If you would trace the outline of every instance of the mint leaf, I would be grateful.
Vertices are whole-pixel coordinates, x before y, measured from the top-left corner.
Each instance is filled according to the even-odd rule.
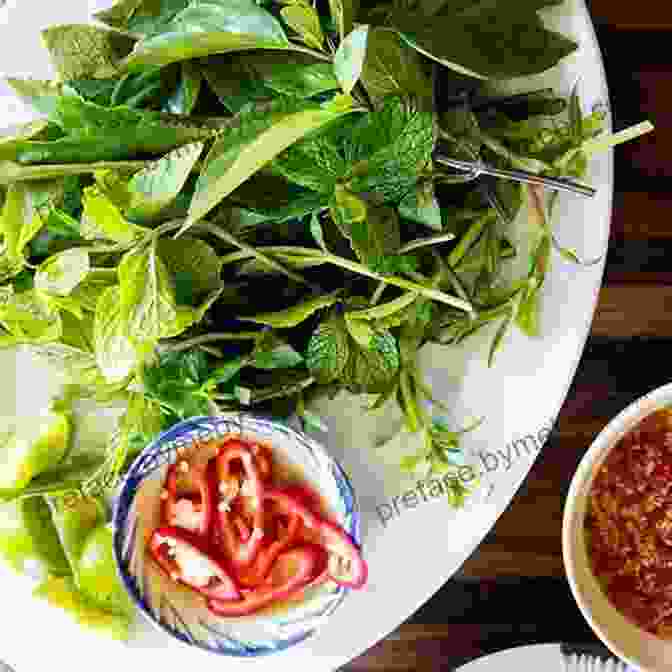
[[[343,379],[349,391],[355,394],[367,393],[372,394],[385,392],[397,374],[400,365],[399,352],[396,341],[388,332],[381,334],[374,338],[371,346],[367,349],[362,348],[352,341],[350,357],[343,373]]]
[[[90,261],[88,252],[79,248],[72,248],[52,256],[40,265],[35,276],[35,288],[46,293],[67,296],[84,280],[90,271]]]
[[[349,338],[342,318],[332,317],[320,323],[313,333],[309,341],[306,352],[306,364],[312,376],[321,384],[327,384],[340,379],[348,362],[350,351]]]
[[[435,194],[434,185],[432,181],[428,180],[420,183],[402,199],[398,209],[400,215],[404,218],[417,223],[422,224],[436,231],[442,231],[442,223],[441,210]]]

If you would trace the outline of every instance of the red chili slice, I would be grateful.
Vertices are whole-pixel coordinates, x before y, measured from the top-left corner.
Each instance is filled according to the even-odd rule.
[[[162,511],[162,521],[164,525],[173,526],[185,529],[196,534],[200,537],[206,537],[209,533],[213,516],[213,495],[210,482],[205,467],[196,467],[185,461],[179,461],[170,466],[167,473]],[[189,469],[189,489],[183,490],[180,486],[183,464]]]
[[[215,518],[213,541],[219,544],[221,549],[233,567],[237,571],[249,566],[254,560],[260,549],[264,538],[264,487],[250,450],[241,443],[232,441],[227,443],[216,459],[211,475],[212,485],[220,495]],[[252,528],[248,538],[243,540],[234,521],[236,515],[231,509],[233,502],[237,497],[248,497],[253,510]],[[244,477],[249,485],[249,495],[240,494],[242,487],[233,467],[236,461],[241,461]]]
[[[300,516],[310,535],[315,538],[315,542],[325,547],[330,554],[329,563],[329,578],[341,585],[352,588],[361,588],[366,582],[368,575],[368,567],[361,554],[348,535],[336,524],[321,517],[292,496],[281,490],[266,490],[264,497],[273,501],[283,511],[294,513]]]
[[[165,526],[156,529],[150,539],[149,547],[151,555],[171,579],[188,586],[210,599],[215,599],[223,601],[241,599],[241,594],[235,582],[222,562],[210,555],[204,547],[202,540],[180,528]]]
[[[242,616],[254,613],[276,602],[287,599],[307,585],[313,578],[320,561],[319,553],[313,546],[301,546],[282,553],[277,559],[269,576],[264,584],[244,595],[243,600],[233,601],[222,601],[215,599],[208,600],[208,607],[215,615],[227,617]]]

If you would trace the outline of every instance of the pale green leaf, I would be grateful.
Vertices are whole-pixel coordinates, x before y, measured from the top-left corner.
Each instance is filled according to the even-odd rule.
[[[10,288],[4,287],[0,297],[0,325],[19,343],[46,343],[58,340],[62,332],[62,324],[58,311],[51,306],[45,295],[34,289],[15,294]]]
[[[201,141],[179,147],[160,159],[151,163],[141,170],[133,175],[128,184],[130,200],[126,215],[132,219],[149,220],[154,218],[173,202],[183,187],[191,171],[201,155],[204,145]]]
[[[250,0],[204,0],[186,8],[174,17],[161,33],[140,41],[124,62],[125,67],[132,69],[145,65],[163,65],[210,55],[250,49],[289,49],[290,45],[279,21],[271,14]]]
[[[75,288],[71,294],[71,298],[79,303],[84,310],[95,313],[98,300],[104,291],[117,284],[118,281],[116,268],[91,268],[87,275]]]
[[[63,94],[63,85],[59,82],[46,80],[11,78],[7,78],[6,81],[20,99],[26,103],[31,105],[36,111],[49,116],[55,112],[58,97]]]
[[[105,290],[101,295],[97,304],[94,328],[94,344],[96,361],[101,372],[109,383],[121,382],[127,378],[136,367],[136,351],[126,334],[126,323],[122,320],[121,311],[121,298],[119,286],[114,286]]]
[[[238,319],[266,325],[276,328],[291,328],[299,325],[315,313],[336,303],[341,292],[340,290],[331,294],[316,297],[287,309],[275,312],[263,313],[251,317],[243,316],[239,316]]]
[[[39,181],[76,175],[88,174],[110,169],[122,172],[134,172],[141,169],[147,165],[145,161],[100,162],[88,164],[70,164],[24,165],[11,161],[0,161],[0,185],[10,185],[15,182],[24,181]]]
[[[102,375],[93,353],[62,343],[49,343],[41,345],[31,345],[29,350],[31,354],[63,372],[67,377],[70,383],[77,384],[89,388],[94,388],[105,384],[105,379]]]
[[[153,343],[166,336],[166,331],[171,329],[177,319],[177,307],[174,292],[174,284],[166,266],[160,257],[155,246],[151,245],[142,250],[133,250],[125,254],[120,263],[118,269],[120,288],[120,316],[126,333],[132,342],[139,344]]]
[[[67,296],[85,279],[91,269],[88,251],[80,248],[73,248],[51,256],[40,265],[35,276],[34,285],[36,289],[52,294]]]
[[[0,283],[3,283],[17,276],[25,267],[25,259],[20,257],[13,258],[8,254],[4,241],[0,245]]]
[[[240,115],[241,126],[238,130],[229,129],[215,143],[207,157],[203,171],[200,175],[184,229],[188,228],[204,216],[222,200],[276,156],[301,138],[344,115],[354,111],[351,97],[339,96],[323,106],[301,101],[277,101],[272,104],[270,109]]]
[[[359,6],[359,0],[329,0],[329,4],[331,16],[338,30],[341,41],[352,31]]]
[[[369,25],[361,25],[354,29],[341,43],[334,57],[334,69],[337,77],[345,94],[350,94],[362,74],[363,67],[367,52],[367,44],[369,32]]]
[[[133,49],[133,41],[124,35],[91,25],[61,25],[48,28],[42,32],[43,41],[49,52],[51,60],[62,80],[69,80],[93,78],[109,78],[117,75],[119,61]]]
[[[408,308],[418,297],[417,293],[413,292],[407,292],[396,299],[370,308],[351,311],[348,314],[352,320],[382,320]]]
[[[281,15],[285,22],[299,35],[301,39],[307,46],[318,50],[322,49],[324,42],[324,35],[322,30],[319,16],[314,8],[307,4],[293,4],[282,8]]]
[[[81,231],[83,236],[88,239],[110,240],[121,243],[132,243],[142,238],[150,231],[146,228],[132,223],[124,218],[117,206],[97,187],[86,187],[83,193],[83,212],[81,220]]]

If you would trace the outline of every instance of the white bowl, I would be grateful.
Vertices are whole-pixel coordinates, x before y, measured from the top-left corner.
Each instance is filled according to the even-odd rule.
[[[564,508],[562,537],[563,557],[566,572],[573,595],[583,615],[595,633],[614,654],[641,672],[669,672],[672,668],[672,641],[665,641],[648,633],[635,625],[619,612],[609,601],[592,572],[587,552],[584,525],[590,491],[593,481],[609,452],[625,434],[635,427],[640,421],[657,410],[672,405],[672,384],[667,384],[636,400],[611,421],[596,438],[582,459],[572,480]]]

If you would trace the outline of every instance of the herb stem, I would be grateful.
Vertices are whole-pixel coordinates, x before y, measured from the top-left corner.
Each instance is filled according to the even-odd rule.
[[[465,256],[471,247],[478,239],[482,233],[485,227],[493,216],[493,212],[491,210],[473,222],[462,237],[455,248],[451,252],[448,258],[448,264],[454,269]]]
[[[179,352],[187,350],[194,347],[218,341],[233,341],[256,340],[262,335],[262,331],[247,331],[243,332],[218,332],[206,334],[182,341],[176,344],[168,345],[166,349],[172,352]]]
[[[300,275],[292,271],[257,249],[239,240],[231,234],[209,223],[202,222],[197,225],[197,228],[207,232],[236,247],[273,269],[284,274],[289,278],[298,283],[308,287],[315,293],[322,293],[321,288],[309,282]]]
[[[322,252],[321,255],[327,262],[345,269],[357,274],[372,278],[372,279],[404,289],[414,291],[426,297],[462,310],[473,315],[473,308],[471,303],[465,301],[449,295],[441,291],[435,290],[404,279],[392,276],[384,276],[371,270],[360,264],[330,253]]]
[[[328,55],[318,51],[309,48],[294,44],[292,44],[292,50],[297,52],[306,54],[312,56],[317,59],[325,62],[332,63],[332,58]]]
[[[371,298],[370,303],[371,306],[375,306],[380,300],[386,288],[386,284],[381,281],[378,285],[374,293]]]

